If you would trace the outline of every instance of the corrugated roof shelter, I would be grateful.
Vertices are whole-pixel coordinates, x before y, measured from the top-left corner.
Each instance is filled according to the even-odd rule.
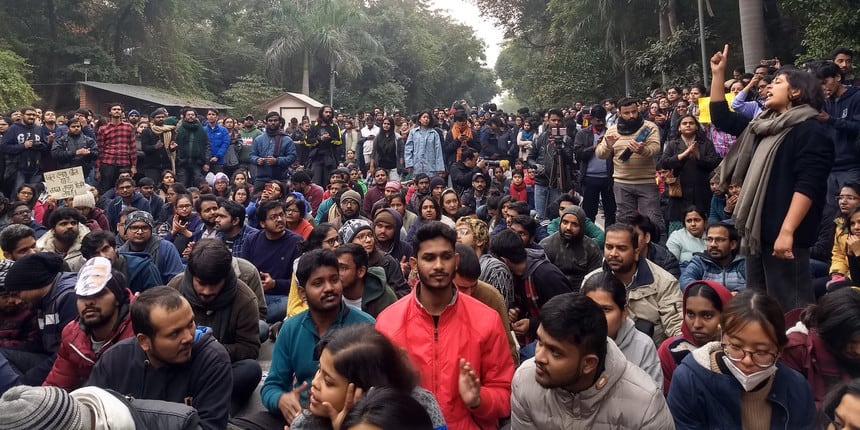
[[[118,102],[123,104],[126,110],[137,109],[144,115],[148,115],[153,110],[159,107],[166,107],[173,114],[178,114],[178,107],[189,106],[197,110],[213,108],[220,110],[231,109],[230,106],[202,99],[179,96],[155,89],[147,87],[124,84],[119,84],[90,81],[80,82],[80,107],[90,109],[99,114],[107,114],[109,110],[109,104]]]
[[[316,118],[319,110],[324,104],[302,93],[285,92],[262,103],[260,106],[268,112],[277,112],[288,121],[293,117],[300,119],[306,115],[312,119]]]

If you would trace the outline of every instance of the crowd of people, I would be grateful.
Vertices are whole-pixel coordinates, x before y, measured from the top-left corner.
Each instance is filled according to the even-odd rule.
[[[147,115],[114,103],[102,118],[83,108],[65,115],[28,106],[0,118],[0,190],[0,269],[0,429],[288,428],[293,429],[856,428],[860,421],[860,286],[860,106],[860,91],[852,74],[852,51],[840,47],[830,58],[793,67],[765,61],[750,74],[738,67],[726,81],[727,47],[710,58],[712,85],[656,89],[644,98],[628,97],[537,112],[524,108],[508,114],[491,103],[471,105],[464,100],[413,115],[378,108],[350,116],[323,105],[316,119],[282,118],[277,112],[240,119],[186,106],[176,115],[161,107]],[[44,172],[80,166],[90,191],[72,197],[45,192]],[[264,373],[259,350],[272,341],[271,367]]]

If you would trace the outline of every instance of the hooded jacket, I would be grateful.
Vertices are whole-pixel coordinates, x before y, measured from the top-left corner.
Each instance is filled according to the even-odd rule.
[[[572,393],[562,388],[544,388],[535,381],[535,358],[525,361],[517,370],[512,383],[511,429],[561,430],[566,429],[631,429],[664,430],[675,428],[663,394],[647,373],[629,361],[611,340],[607,338],[607,351],[604,361],[604,370],[594,385],[578,393]]]
[[[743,429],[741,406],[742,387],[736,379],[724,366],[719,342],[711,342],[694,351],[685,358],[674,374],[668,397],[668,403],[677,429]],[[808,384],[800,374],[778,361],[770,393],[767,398],[771,405],[770,429],[811,429],[813,425],[816,412],[812,393]],[[717,355],[716,360],[720,368],[718,371],[711,368],[711,355],[715,351]]]
[[[840,363],[817,333],[815,328],[810,329],[800,321],[787,330],[788,342],[780,357],[782,363],[803,375],[811,387],[817,407],[820,407],[826,396],[838,383],[851,381],[852,377],[845,369],[844,365]]]
[[[380,250],[384,253],[393,257],[397,262],[401,261],[403,257],[409,258],[413,256],[413,250],[410,244],[401,239],[403,227],[403,222],[399,212],[390,208],[382,209],[388,211],[393,217],[395,222],[394,229],[394,236],[392,240],[392,246],[387,250]]]
[[[364,279],[364,288],[362,298],[361,310],[375,318],[387,307],[397,301],[397,297],[392,289],[386,284],[385,271],[380,267],[372,266],[374,267],[368,267]]]
[[[41,126],[35,124],[29,125],[25,125],[21,122],[12,124],[3,135],[0,151],[8,155],[5,156],[17,159],[17,168],[20,172],[29,174],[36,173],[41,171],[41,164],[42,152],[50,152],[50,146],[47,142],[47,139]],[[34,142],[31,148],[26,148],[24,142],[31,140]]]
[[[721,266],[716,262],[706,253],[695,253],[694,256],[685,267],[679,280],[680,285],[682,289],[686,289],[691,282],[698,280],[709,280],[716,281],[730,290],[738,292],[743,291],[746,287],[745,274],[745,258],[739,254],[736,254],[731,262],[725,267]]]
[[[677,279],[648,259],[640,258],[638,262],[638,267],[632,283],[627,287],[629,316],[635,321],[641,320],[650,323],[653,327],[652,339],[657,346],[669,337],[680,334],[683,317],[681,312],[683,300]],[[583,281],[584,282],[593,275],[604,270],[611,273],[609,266],[604,263],[604,267],[588,274]]]
[[[86,327],[80,319],[70,322],[62,330],[62,340],[53,367],[42,385],[47,386],[57,386],[67,391],[71,391],[83,385],[89,376],[94,365],[105,352],[120,341],[135,336],[130,319],[129,303],[124,303],[118,309],[119,314],[117,323],[112,333],[106,340],[99,352],[93,352],[91,337]],[[133,301],[133,293],[127,289],[128,297]]]
[[[201,427],[206,430],[221,430],[227,427],[233,382],[229,355],[222,345],[218,343],[207,327],[198,327],[192,347],[190,360],[186,363],[159,367],[152,366],[136,338],[132,337],[119,342],[104,354],[94,367],[86,385],[109,389],[135,398],[159,400],[188,404],[198,410],[201,422]]]
[[[674,371],[686,356],[692,351],[701,346],[695,339],[690,328],[684,319],[681,324],[681,334],[670,338],[664,341],[659,347],[657,353],[660,359],[663,378],[663,387],[664,393],[668,395],[670,385]],[[717,282],[713,281],[694,281],[694,283],[704,283],[711,287],[717,294],[721,300],[723,310],[733,296],[729,290]],[[690,290],[688,284],[688,288],[684,290],[684,295],[682,305],[682,315],[686,315],[686,300]]]
[[[539,323],[539,314],[532,314],[529,309],[534,308],[539,310],[548,300],[557,295],[577,291],[578,287],[574,288],[561,270],[550,262],[543,250],[527,248],[526,268],[522,277],[515,276],[515,295],[516,307],[520,308],[520,317],[528,317],[530,321],[529,337],[534,339]],[[530,294],[528,290],[533,290],[534,294]]]
[[[458,293],[438,318],[432,317],[418,301],[417,293],[421,287],[420,283],[408,296],[402,298],[382,312],[376,322],[376,328],[401,348],[405,348],[421,379],[421,386],[432,392],[438,401],[450,430],[498,428],[498,420],[510,414],[511,379],[514,372],[514,364],[511,357],[501,320],[495,311],[472,297]],[[481,383],[481,402],[477,408],[471,409],[461,399],[458,387],[459,361],[463,357],[471,364]]]
[[[211,152],[211,157],[215,157],[218,159],[216,163],[219,165],[224,165],[224,155],[230,143],[230,136],[228,130],[223,126],[216,123],[212,128],[208,122],[202,126],[207,133],[210,144]]]
[[[634,321],[628,317],[623,320],[616,335],[615,342],[624,355],[629,361],[643,370],[651,377],[658,386],[663,383],[663,376],[660,363],[654,343],[648,335],[636,329]]]
[[[123,202],[122,197],[118,196],[109,203],[106,211],[106,215],[112,229],[117,225],[122,210],[125,205]],[[148,201],[140,192],[135,191],[132,197],[131,206],[146,212],[152,212]]]
[[[856,168],[860,162],[860,153],[857,146],[858,135],[860,135],[860,88],[849,86],[841,97],[836,98],[832,96],[825,100],[824,109],[830,116],[825,123],[830,126],[828,131],[834,143],[835,155],[832,171],[837,172]]]
[[[68,266],[70,271],[75,272],[79,271],[84,261],[81,261],[81,243],[84,236],[90,232],[90,229],[80,223],[78,226],[78,234],[74,242],[63,257],[64,261]],[[37,240],[36,244],[36,248],[43,252],[57,252],[54,242],[55,237],[53,229],[47,231],[44,235]]]
[[[553,234],[540,242],[549,260],[561,270],[569,281],[572,288],[577,291],[581,286],[583,277],[590,272],[600,267],[603,260],[603,253],[593,240],[586,236],[584,228],[587,218],[583,209],[576,205],[568,207],[561,216],[573,214],[579,219],[580,230],[577,236],[569,240],[564,237],[560,231]]]
[[[194,290],[192,283],[192,276],[187,268],[182,276],[177,276],[168,283],[170,287],[176,289],[188,300],[194,312],[194,318],[197,325],[209,327],[214,337],[224,346],[232,362],[247,359],[258,359],[260,349],[259,316],[257,298],[247,285],[236,277],[235,271],[231,269],[221,291],[211,303],[203,303]]]

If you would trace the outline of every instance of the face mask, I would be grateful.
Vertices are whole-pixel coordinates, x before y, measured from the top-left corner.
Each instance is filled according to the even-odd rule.
[[[738,368],[728,357],[724,356],[723,360],[734,377],[741,384],[745,391],[749,392],[760,385],[763,382],[769,378],[775,373],[777,369],[775,364],[766,369],[747,375]]]

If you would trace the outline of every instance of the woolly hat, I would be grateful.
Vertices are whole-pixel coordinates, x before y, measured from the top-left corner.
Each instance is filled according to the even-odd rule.
[[[391,211],[387,210],[379,210],[374,218],[374,222],[380,222],[392,225],[393,226],[397,225],[395,218]]]
[[[440,177],[436,176],[430,179],[430,190],[432,190],[439,186],[441,186],[445,187],[446,183],[444,179]]]
[[[29,254],[16,261],[9,270],[6,279],[5,290],[9,292],[14,291],[24,291],[42,288],[51,283],[62,270],[63,260],[58,254],[51,252],[39,252],[41,253]]]
[[[401,184],[397,181],[390,181],[385,184],[385,189],[389,189],[390,188],[400,192],[401,189]]]
[[[135,211],[127,215],[124,227],[128,229],[130,225],[136,222],[142,221],[148,224],[151,228],[154,227],[155,223],[153,216],[148,212],[138,210],[140,211]]]
[[[350,219],[339,229],[338,234],[341,240],[341,243],[345,244],[352,243],[352,241],[362,230],[372,230],[371,223],[366,220],[357,218],[355,219]]]
[[[89,192],[74,196],[73,203],[72,207],[77,208],[95,208],[95,202],[93,194]]]
[[[225,173],[221,172],[218,173],[214,175],[214,183],[216,183],[220,181],[229,183],[230,179],[229,178]]]
[[[10,269],[14,262],[11,260],[4,259],[0,261],[0,291],[5,291],[6,278]]]
[[[0,416],[0,430],[29,430],[56,429],[81,430],[93,428],[90,413],[83,410],[83,407],[64,390],[58,387],[47,386],[43,387],[15,386],[7,390],[0,399],[0,408],[3,412]]]
[[[128,116],[135,115],[139,117],[140,117],[140,114],[138,110],[134,109],[133,109],[128,112]]]
[[[353,190],[349,190],[345,192],[341,195],[340,202],[342,205],[344,201],[348,199],[351,199],[360,204],[361,202],[361,197],[359,193]]]

